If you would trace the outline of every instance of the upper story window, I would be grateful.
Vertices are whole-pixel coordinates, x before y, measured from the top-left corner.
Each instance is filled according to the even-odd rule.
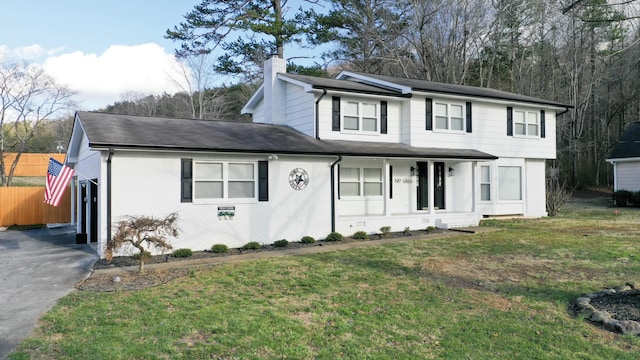
[[[435,125],[435,129],[441,130],[460,131],[464,131],[465,120],[464,115],[464,106],[460,104],[452,104],[435,102],[434,107]]]
[[[235,163],[213,162],[195,162],[194,171],[194,199],[240,199],[255,198],[255,164],[251,163]]]
[[[431,98],[425,98],[425,110],[426,116],[425,129],[431,131],[446,131],[456,133],[464,132],[468,133],[472,133],[472,102],[458,103],[452,103],[440,101],[435,101]]]
[[[533,111],[520,111],[514,109],[513,114],[514,125],[515,135],[520,136],[527,136],[538,137],[540,133],[540,126],[538,117],[538,113]]]
[[[351,101],[347,101],[344,103],[343,120],[343,130],[373,132],[378,132],[379,128],[379,117],[378,104],[374,103]]]

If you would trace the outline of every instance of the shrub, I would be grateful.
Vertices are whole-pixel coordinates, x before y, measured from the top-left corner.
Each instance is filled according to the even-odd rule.
[[[175,257],[180,258],[189,257],[193,256],[193,253],[191,249],[186,248],[182,248],[174,251],[172,255]]]
[[[432,226],[430,226],[426,228],[427,233],[428,232],[432,232],[436,230],[436,228]]]
[[[407,226],[403,231],[403,235],[408,236],[412,235],[411,234],[410,229],[411,228]]]
[[[315,239],[313,237],[309,236],[305,236],[301,238],[301,242],[307,244],[315,243]]]
[[[633,194],[631,191],[625,190],[619,190],[613,193],[613,199],[616,206],[621,207],[626,207],[631,200]]]
[[[227,245],[223,244],[216,244],[212,246],[211,251],[214,253],[225,253],[229,250]]]
[[[277,247],[284,247],[288,246],[288,241],[286,239],[282,239],[274,242],[274,246]]]
[[[354,238],[352,239],[362,240],[366,240],[369,238],[368,234],[364,231],[358,231],[354,233],[352,237]]]
[[[380,228],[380,230],[382,234],[382,236],[386,238],[390,237],[390,234],[391,226],[384,226]]]
[[[630,203],[631,203],[633,207],[640,207],[640,191],[632,193],[632,194],[630,198]]]
[[[253,241],[255,242],[250,242],[244,245],[243,248],[246,249],[260,249],[261,247],[261,245],[257,242]]]
[[[341,241],[343,237],[342,234],[341,234],[337,232],[332,232],[326,236],[326,241]]]

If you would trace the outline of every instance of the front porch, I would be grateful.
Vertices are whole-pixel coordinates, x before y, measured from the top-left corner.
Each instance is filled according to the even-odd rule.
[[[388,226],[391,227],[390,232],[402,231],[408,228],[411,230],[421,230],[431,227],[443,229],[447,229],[478,226],[483,215],[472,212],[458,212],[436,211],[433,213],[426,212],[422,213],[400,214],[382,215],[357,215],[341,216],[337,218],[336,225],[336,230],[344,235],[350,235],[358,231],[364,231],[370,234],[381,232],[380,228]]]

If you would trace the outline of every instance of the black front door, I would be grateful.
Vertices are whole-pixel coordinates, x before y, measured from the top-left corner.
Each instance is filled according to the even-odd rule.
[[[434,162],[434,205],[435,209],[445,209],[445,166],[444,162]]]
[[[87,184],[88,183],[84,182],[81,185],[81,221],[80,219],[81,225],[81,234],[85,234],[86,236],[87,230],[87,195],[88,191],[87,188]]]
[[[90,237],[90,242],[97,242],[98,240],[98,192],[97,179],[93,179],[90,183],[90,195],[91,207],[90,228],[91,232]]]
[[[418,174],[418,179],[417,194],[418,192],[417,210],[424,210],[428,209],[428,196],[429,192],[428,179],[428,163],[424,162],[417,162]]]

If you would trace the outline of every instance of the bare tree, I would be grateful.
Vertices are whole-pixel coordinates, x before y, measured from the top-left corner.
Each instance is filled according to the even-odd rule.
[[[43,123],[56,117],[62,117],[62,112],[69,109],[74,103],[71,98],[75,94],[70,89],[55,82],[42,68],[23,62],[8,63],[4,62],[0,64],[0,186],[10,186],[13,178],[14,171],[22,154],[26,151],[29,140],[38,135]],[[17,153],[14,161],[10,164],[8,170],[4,158],[5,151]],[[11,143],[4,143],[8,133],[13,134]]]
[[[150,257],[150,253],[148,249],[155,248],[153,249],[168,250],[173,248],[168,239],[170,237],[177,237],[179,232],[177,225],[178,214],[174,212],[163,218],[156,218],[148,216],[127,216],[116,223],[116,230],[115,234],[107,244],[105,255],[108,261],[111,261],[114,252],[126,245],[130,245],[139,250],[139,271],[141,274],[144,270],[144,262]]]
[[[222,119],[227,110],[222,87],[214,87],[214,82],[218,80],[214,71],[214,67],[209,54],[189,54],[178,58],[180,64],[181,74],[180,72],[181,79],[177,79],[170,75],[169,76],[176,86],[178,86],[187,97],[182,97],[184,104],[189,110],[189,117],[196,119]]]

